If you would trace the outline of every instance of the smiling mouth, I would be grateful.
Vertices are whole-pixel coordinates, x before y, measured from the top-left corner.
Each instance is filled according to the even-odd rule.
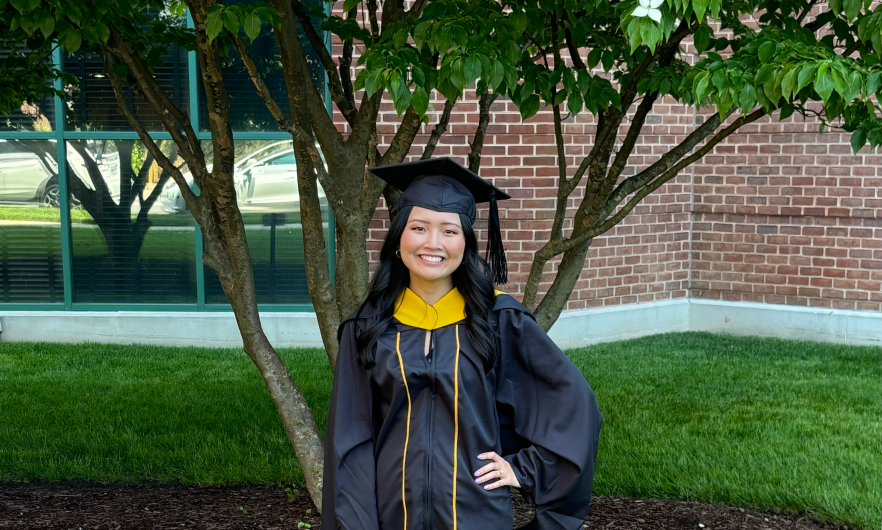
[[[436,256],[433,256],[421,255],[419,256],[421,260],[427,263],[434,264],[439,264],[443,262],[444,258]]]

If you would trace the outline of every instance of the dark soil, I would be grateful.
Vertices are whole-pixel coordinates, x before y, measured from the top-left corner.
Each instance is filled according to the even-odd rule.
[[[311,525],[311,530],[319,530],[318,514],[305,492],[298,492],[290,501],[288,493],[276,487],[203,487],[159,485],[126,486],[62,483],[7,484],[0,484],[0,529],[104,530],[129,529],[231,529],[291,530]],[[765,514],[742,509],[710,504],[606,497],[595,497],[584,528],[618,530],[846,530],[848,526],[820,523],[804,516]],[[518,495],[514,495],[516,527],[531,519],[532,506]]]

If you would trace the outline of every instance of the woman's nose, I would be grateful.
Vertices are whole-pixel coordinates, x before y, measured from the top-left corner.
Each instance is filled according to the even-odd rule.
[[[436,231],[430,231],[427,239],[426,244],[429,248],[437,249],[441,248],[440,239],[440,234]]]

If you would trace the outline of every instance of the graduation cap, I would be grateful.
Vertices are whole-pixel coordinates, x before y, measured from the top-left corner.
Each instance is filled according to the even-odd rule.
[[[411,205],[436,211],[464,214],[473,225],[476,218],[476,203],[490,202],[490,213],[488,223],[488,233],[487,258],[495,284],[507,284],[507,265],[501,238],[497,204],[497,200],[509,200],[510,196],[476,174],[449,158],[436,158],[369,168],[370,172],[403,192],[398,201],[398,210]]]

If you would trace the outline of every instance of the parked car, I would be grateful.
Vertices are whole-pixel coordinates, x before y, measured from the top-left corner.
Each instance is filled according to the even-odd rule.
[[[295,156],[289,142],[278,142],[269,145],[249,155],[236,163],[234,170],[234,181],[239,209],[242,213],[277,212],[300,212],[300,206]],[[175,181],[168,181],[159,201],[165,213],[174,213],[186,211],[186,206]],[[197,188],[190,173],[185,173],[184,178],[193,190]],[[323,190],[319,186],[319,199],[323,206],[327,204]]]
[[[15,144],[6,140],[0,140],[0,202],[11,203],[30,203],[55,208],[60,208],[60,188],[57,174],[58,170],[56,159],[49,157],[42,157]],[[114,200],[119,200],[119,161],[117,153],[111,153],[98,160],[98,167]],[[71,148],[68,148],[68,167],[72,168],[75,176],[91,189],[95,188],[81,156]],[[73,196],[70,204],[75,208],[79,207],[79,201]]]

